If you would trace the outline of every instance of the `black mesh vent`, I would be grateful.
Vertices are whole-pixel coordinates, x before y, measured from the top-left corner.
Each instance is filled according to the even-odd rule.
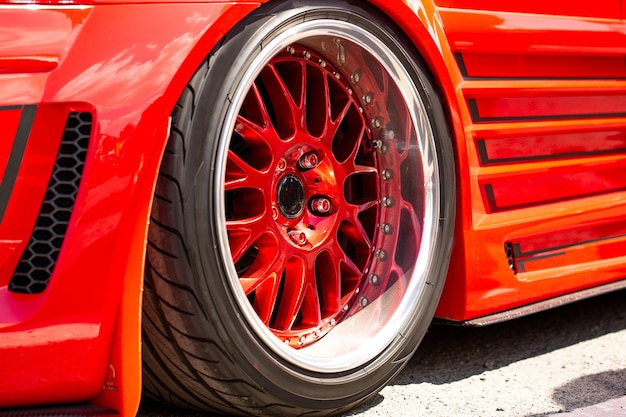
[[[42,205],[30,240],[16,268],[9,285],[9,289],[14,292],[32,294],[41,293],[46,289],[53,271],[62,246],[73,208],[81,177],[86,157],[92,123],[92,117],[90,113],[70,113],[65,128],[59,151]]]
[[[508,242],[504,243],[504,248],[508,263],[510,268],[514,274],[517,274],[517,270],[515,260],[513,248],[512,243]]]

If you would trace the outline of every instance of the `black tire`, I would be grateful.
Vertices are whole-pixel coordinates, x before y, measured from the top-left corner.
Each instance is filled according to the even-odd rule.
[[[401,370],[415,350],[429,326],[443,286],[452,244],[455,200],[453,154],[443,109],[429,75],[392,23],[360,2],[332,0],[293,1],[268,3],[247,17],[213,50],[191,80],[173,112],[172,131],[162,163],[152,211],[147,252],[143,321],[144,391],[148,397],[183,407],[247,415],[324,415],[343,412],[372,396]]]

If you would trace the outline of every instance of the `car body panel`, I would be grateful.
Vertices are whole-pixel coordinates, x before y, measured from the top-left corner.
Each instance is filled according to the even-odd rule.
[[[460,169],[461,183],[469,184],[469,197],[462,199],[463,210],[471,206],[471,214],[464,214],[465,270],[454,261],[437,315],[455,320],[463,320],[486,315],[611,281],[624,278],[625,243],[623,231],[625,179],[623,175],[625,107],[624,22],[617,19],[535,15],[452,9],[440,9],[439,13],[460,77],[456,79],[457,98],[462,110],[468,170]],[[509,245],[514,256],[512,273],[504,245]],[[466,287],[461,292],[452,282]]]
[[[3,370],[0,380],[0,405],[7,406],[85,401],[97,397],[103,390],[116,391],[122,383],[135,387],[130,409],[137,406],[139,387],[140,293],[147,221],[156,174],[168,131],[170,112],[180,92],[210,48],[238,19],[258,4],[252,2],[239,5],[219,4],[153,5],[148,9],[135,5],[91,7],[1,7],[0,22],[16,22],[10,32],[22,33],[10,48],[5,45],[2,62],[9,62],[0,73],[0,109],[8,112],[6,118],[14,126],[28,104],[37,106],[28,141],[0,229],[0,243],[3,247],[0,270],[0,366]],[[49,287],[42,294],[17,294],[8,290],[7,284],[27,243],[44,196],[67,114],[76,111],[91,112],[95,119],[87,161],[71,220]],[[45,55],[55,55],[59,71],[43,72],[38,68],[17,68],[13,63]],[[114,336],[119,358],[109,364]],[[21,41],[33,45],[32,39],[41,39],[39,47],[24,48]],[[137,32],[138,24],[146,19],[154,23]],[[44,37],[59,33],[52,38],[50,54]],[[110,95],[111,87],[121,93]],[[112,380],[104,384],[106,374]],[[115,409],[128,408],[122,404]]]
[[[133,416],[141,393],[140,317],[143,265],[150,208],[158,168],[168,135],[169,117],[178,97],[204,57],[240,19],[260,4],[255,2],[139,2],[108,1],[82,5],[58,6],[0,5],[0,174],[0,370],[0,407],[90,401]],[[457,321],[469,320],[626,278],[626,101],[626,29],[618,0],[603,0],[594,4],[532,1],[512,4],[482,0],[370,1],[397,23],[426,63],[445,103],[455,150],[458,190],[456,230],[451,264],[437,317]],[[47,288],[36,294],[17,293],[7,289],[38,220],[68,116],[78,111],[93,115],[89,147],[63,245]]]

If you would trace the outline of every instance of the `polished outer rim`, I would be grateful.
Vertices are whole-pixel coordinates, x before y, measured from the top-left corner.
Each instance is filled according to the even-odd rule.
[[[438,166],[433,135],[429,122],[429,116],[411,77],[405,69],[403,64],[385,44],[371,33],[360,27],[344,21],[325,19],[321,21],[312,20],[295,25],[280,33],[264,46],[249,64],[232,96],[232,100],[225,117],[225,121],[220,135],[215,167],[214,201],[219,250],[223,257],[228,279],[234,295],[246,321],[261,341],[284,360],[302,369],[325,374],[347,371],[363,365],[377,358],[404,331],[414,316],[420,314],[426,291],[426,280],[435,256],[434,252],[439,233],[438,225],[440,214],[440,191]],[[400,302],[385,326],[363,343],[343,351],[330,341],[325,345],[324,338],[312,345],[315,349],[295,349],[282,342],[261,322],[242,289],[231,256],[226,226],[224,192],[227,158],[231,136],[239,110],[252,83],[271,58],[290,45],[312,37],[335,37],[359,45],[379,62],[394,81],[402,93],[418,138],[418,150],[421,156],[424,181],[424,210],[422,235],[418,258]]]

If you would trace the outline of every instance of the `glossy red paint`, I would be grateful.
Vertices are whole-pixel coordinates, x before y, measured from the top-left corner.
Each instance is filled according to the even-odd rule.
[[[50,72],[6,73],[0,79],[0,107],[37,103],[37,112],[19,171],[19,178],[12,192],[0,230],[3,251],[0,260],[0,368],[0,405],[7,406],[85,401],[101,396],[103,402],[132,416],[138,404],[140,385],[139,311],[142,268],[147,220],[155,176],[168,130],[169,114],[182,88],[208,50],[242,16],[256,6],[253,2],[240,4],[152,5],[148,8],[135,5],[96,7],[0,7],[1,32],[14,42],[3,42],[0,67],[15,70],[13,62],[34,56],[48,55],[59,62],[58,70]],[[67,114],[72,111],[92,112],[95,119],[89,153],[71,223],[48,291],[34,296],[8,292],[7,284],[31,232],[50,174]]]
[[[619,224],[624,209],[623,138],[625,132],[622,102],[626,96],[626,85],[623,81],[624,25],[614,10],[598,19],[596,13],[605,13],[601,7],[574,13],[584,17],[570,17],[441,8],[439,12],[450,48],[447,62],[458,70],[455,90],[462,113],[467,161],[459,161],[462,189],[463,232],[457,235],[457,249],[466,252],[453,261],[438,313],[442,317],[460,320],[485,315],[626,277],[623,261],[626,254],[623,234],[607,232]],[[509,267],[503,246],[515,247],[535,235],[541,235],[546,249],[530,261],[526,252],[514,253],[513,263],[521,262],[525,267],[513,273]],[[598,222],[607,227],[604,235],[598,234],[595,239],[583,239],[579,232]],[[539,2],[526,4],[535,12],[546,11]],[[559,243],[565,234],[571,240],[563,249]]]
[[[196,3],[117,0],[70,6],[0,6],[0,173],[6,187],[11,157],[21,122],[37,107],[26,133],[28,140],[19,162],[0,228],[0,407],[88,401],[114,408],[126,416],[135,414],[141,390],[140,333],[141,290],[147,225],[155,179],[169,128],[169,116],[179,95],[203,58],[243,16],[259,5],[249,1]],[[485,316],[538,301],[626,278],[626,60],[626,29],[618,0],[585,3],[532,1],[516,2],[466,0],[370,1],[398,24],[429,68],[447,108],[455,151],[458,191],[456,232],[450,270],[437,314],[441,318],[460,321]],[[17,294],[8,290],[10,278],[30,238],[54,163],[67,117],[70,112],[89,112],[94,118],[88,157],[62,251],[48,289],[40,294]]]

